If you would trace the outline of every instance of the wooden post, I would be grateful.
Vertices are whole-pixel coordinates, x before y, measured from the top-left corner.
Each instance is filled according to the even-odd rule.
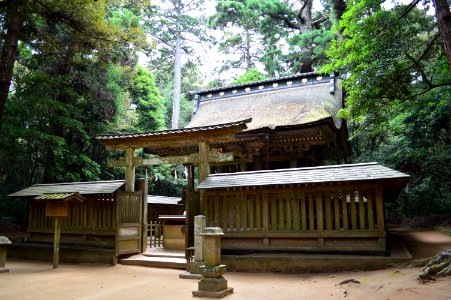
[[[59,253],[60,239],[61,225],[59,221],[60,218],[59,217],[55,217],[54,220],[54,243],[53,262],[53,269],[58,268],[59,264]]]
[[[142,212],[142,247],[141,252],[145,252],[147,248],[147,239],[148,239],[147,235],[148,209],[147,201],[148,195],[148,183],[147,179],[142,179],[140,180],[139,181],[139,189],[142,193],[142,201],[143,205]]]
[[[135,155],[135,149],[133,148],[127,148],[126,151],[126,162],[125,179],[126,183],[125,184],[126,191],[130,192],[134,192],[135,176],[135,167],[133,162]]]
[[[210,170],[210,166],[208,160],[209,149],[209,145],[206,141],[203,141],[199,142],[199,185],[209,174]],[[204,190],[200,190],[200,202],[201,214],[206,214],[205,210],[206,208],[206,191]]]

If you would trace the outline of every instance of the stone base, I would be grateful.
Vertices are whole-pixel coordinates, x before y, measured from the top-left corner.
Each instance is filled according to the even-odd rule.
[[[5,273],[11,271],[9,269],[4,267],[0,267],[0,273]]]
[[[204,263],[202,262],[191,261],[190,263],[189,261],[189,272],[192,274],[202,274],[201,266],[204,266]]]
[[[202,275],[200,274],[193,274],[189,272],[185,272],[180,274],[179,273],[179,278],[184,279],[194,279],[198,280],[202,279]]]
[[[218,298],[222,298],[233,293],[233,288],[227,288],[223,290],[218,292],[202,291],[192,291],[193,298],[194,297],[201,297]]]

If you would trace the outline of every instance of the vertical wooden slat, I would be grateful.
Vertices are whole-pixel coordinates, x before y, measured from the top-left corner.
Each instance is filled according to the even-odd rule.
[[[249,206],[249,214],[248,212],[249,220],[249,226],[248,226],[250,231],[254,231],[255,226],[254,225],[254,220],[255,202],[254,200],[255,194],[250,194],[248,195],[249,199],[248,198]]]
[[[326,228],[328,230],[332,230],[332,223],[331,204],[331,194],[329,189],[328,189],[324,191],[325,197],[324,203],[325,205],[325,210]]]
[[[314,221],[314,214],[313,197],[313,191],[309,191],[308,198],[308,202],[309,220],[309,230],[315,230]]]
[[[367,203],[368,221],[368,225],[369,229],[374,229],[374,220],[373,209],[373,205],[374,189],[372,188],[368,190],[367,197]]]
[[[224,231],[228,231],[228,226],[227,203],[227,195],[222,194],[219,194],[219,197],[221,201],[222,207],[222,223],[223,229]]]
[[[242,224],[241,227],[243,230],[243,232],[247,231],[248,225],[249,209],[248,205],[249,203],[248,198],[249,194],[245,191],[243,191],[241,199],[242,207],[241,206],[242,211],[241,216],[242,214],[242,221],[241,219]]]
[[[339,205],[338,192],[336,188],[335,188],[333,192],[334,202],[334,216],[335,230],[340,230],[340,209]]]
[[[213,200],[214,208],[215,212],[214,216],[215,215],[214,221],[215,223],[214,225],[218,227],[223,228],[223,227],[220,221],[220,199],[219,192],[215,192],[215,196]]]
[[[284,193],[280,192],[276,194],[278,195],[279,212],[279,222],[278,230],[283,230],[285,229],[284,212],[285,212],[284,207]]]
[[[323,231],[324,227],[324,221],[323,202],[322,191],[318,190],[316,193],[316,197],[317,221],[317,230],[319,231]]]
[[[268,201],[269,201],[268,197],[268,193],[266,191],[262,191],[262,205],[263,203],[262,212],[262,219],[263,231],[266,232],[269,230],[269,205]]]
[[[359,197],[359,228],[361,229],[365,229],[365,206],[363,196],[363,191],[360,187],[358,191]]]
[[[277,215],[276,200],[275,193],[271,193],[270,191],[269,196],[271,200],[271,230],[275,231],[276,230],[277,222],[276,224],[277,219]]]
[[[285,198],[286,216],[286,229],[288,230],[292,230],[292,193],[294,192],[290,191],[286,191],[285,194]]]
[[[293,200],[293,229],[295,230],[299,230],[300,228],[300,218],[299,205],[299,201],[301,201],[299,191],[295,190],[292,192]]]
[[[347,201],[346,190],[345,188],[341,188],[341,193],[342,201],[342,211],[343,229],[347,230],[349,228],[348,211],[348,205]]]
[[[256,229],[257,231],[261,231],[261,218],[262,218],[261,214],[262,198],[262,194],[261,192],[257,192],[255,195],[255,199],[256,215],[255,214]]]
[[[229,193],[228,192],[229,203],[229,207],[230,211],[229,216],[229,225],[230,231],[233,231],[235,227],[234,218],[235,214],[233,212],[235,211],[234,196],[233,194]]]
[[[351,222],[352,228],[353,230],[357,229],[357,218],[356,214],[355,197],[355,191],[353,187],[352,186],[349,190],[350,202],[351,218]]]
[[[301,225],[302,230],[307,230],[307,222],[306,209],[306,205],[307,191],[305,190],[300,192],[301,210]]]
[[[383,195],[383,191],[381,186],[380,186],[376,188],[376,193],[375,197],[377,214],[377,229],[379,229],[379,231],[383,231],[385,230],[384,211]]]
[[[235,194],[236,202],[236,230],[239,231],[241,230],[241,194],[237,193]]]

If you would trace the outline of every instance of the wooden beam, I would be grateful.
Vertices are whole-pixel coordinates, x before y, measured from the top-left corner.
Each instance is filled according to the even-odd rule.
[[[166,164],[199,164],[199,153],[193,153],[193,154],[177,156],[163,157],[157,157],[144,159],[135,157],[133,160],[133,166],[148,166]],[[208,157],[208,163],[221,163],[230,162],[234,161],[234,155],[230,152],[226,153],[222,153],[215,151],[210,151]],[[108,167],[126,167],[126,158],[120,158],[122,159],[108,161]]]

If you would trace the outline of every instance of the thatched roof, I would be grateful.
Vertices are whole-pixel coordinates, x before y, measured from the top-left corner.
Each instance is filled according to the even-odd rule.
[[[247,132],[263,128],[273,129],[280,126],[289,126],[306,124],[330,118],[334,121],[336,128],[341,128],[341,120],[335,117],[336,113],[342,106],[342,92],[335,79],[328,76],[320,76],[316,74],[308,74],[304,76],[302,74],[294,77],[261,82],[233,87],[203,91],[197,93],[197,110],[187,128],[226,123],[238,120],[252,118],[252,122],[248,124]]]

